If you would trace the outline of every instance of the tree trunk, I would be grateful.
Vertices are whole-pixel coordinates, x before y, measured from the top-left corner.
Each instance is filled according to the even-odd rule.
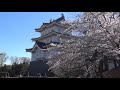
[[[115,68],[117,68],[117,63],[115,59],[113,60]]]
[[[106,56],[104,56],[104,59],[105,71],[108,71],[109,69],[108,60]]]
[[[117,67],[120,67],[120,59],[118,60],[117,61],[117,62],[119,66]],[[120,54],[118,54],[119,59],[120,58]]]
[[[103,77],[102,72],[103,74],[103,60],[101,60],[99,64],[99,66],[97,76],[102,78]]]

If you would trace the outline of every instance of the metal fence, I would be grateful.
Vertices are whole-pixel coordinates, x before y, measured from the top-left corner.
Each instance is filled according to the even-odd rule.
[[[46,73],[43,77],[41,74],[42,73],[39,73],[34,76],[30,76],[29,73],[29,71],[26,76],[19,74],[21,75],[16,75],[12,77],[10,76],[8,72],[0,72],[0,78],[57,78],[59,77],[54,77],[50,76],[52,77],[48,76],[47,75]]]

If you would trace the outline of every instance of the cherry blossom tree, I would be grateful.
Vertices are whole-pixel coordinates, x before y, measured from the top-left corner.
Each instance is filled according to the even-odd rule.
[[[3,53],[0,53],[0,67],[4,65],[4,64],[8,58],[7,54],[5,52],[1,52]]]
[[[50,60],[48,62],[49,67],[51,67],[48,69],[59,77],[69,77],[67,78],[73,77],[88,78],[103,77],[102,73],[109,70],[109,63],[113,62],[115,68],[120,66],[120,22],[120,13],[118,12],[84,12],[83,15],[76,20],[72,22],[68,22],[69,24],[69,28],[64,32],[75,31],[80,32],[79,36],[75,37],[71,39],[65,43],[56,47],[58,50],[58,54],[56,57],[50,58]]]

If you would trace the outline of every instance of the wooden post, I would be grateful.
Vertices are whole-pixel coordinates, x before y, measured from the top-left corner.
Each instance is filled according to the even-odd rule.
[[[115,59],[113,60],[115,68],[117,68],[117,64]]]
[[[29,77],[29,73],[28,71],[27,77]]]
[[[46,73],[45,72],[45,77],[47,77]]]
[[[106,56],[104,56],[104,59],[105,71],[108,71],[109,69],[108,60]]]
[[[39,77],[41,78],[41,73],[39,73]]]

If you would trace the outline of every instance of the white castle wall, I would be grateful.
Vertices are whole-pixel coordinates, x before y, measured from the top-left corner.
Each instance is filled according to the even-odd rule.
[[[52,48],[49,48],[49,50],[45,49],[47,50],[43,50],[38,48],[37,49],[33,54],[32,52],[32,61],[34,61],[38,59],[38,58],[42,58],[47,59],[51,57],[52,57],[58,53],[56,49]],[[70,38],[60,37],[59,37],[55,35],[50,35],[52,36],[49,36],[39,41],[46,43],[46,44],[52,42],[50,41],[55,42],[64,42]],[[57,32],[62,33],[64,32],[64,28],[62,28],[58,26],[54,26],[52,27],[51,27],[41,32],[41,36],[43,36],[49,33],[53,30]]]
[[[47,59],[52,57],[58,53],[56,49],[52,48],[51,48],[48,50],[43,50],[38,48],[36,51],[37,52],[32,53],[32,61],[35,61],[39,58],[44,59],[48,60]]]

